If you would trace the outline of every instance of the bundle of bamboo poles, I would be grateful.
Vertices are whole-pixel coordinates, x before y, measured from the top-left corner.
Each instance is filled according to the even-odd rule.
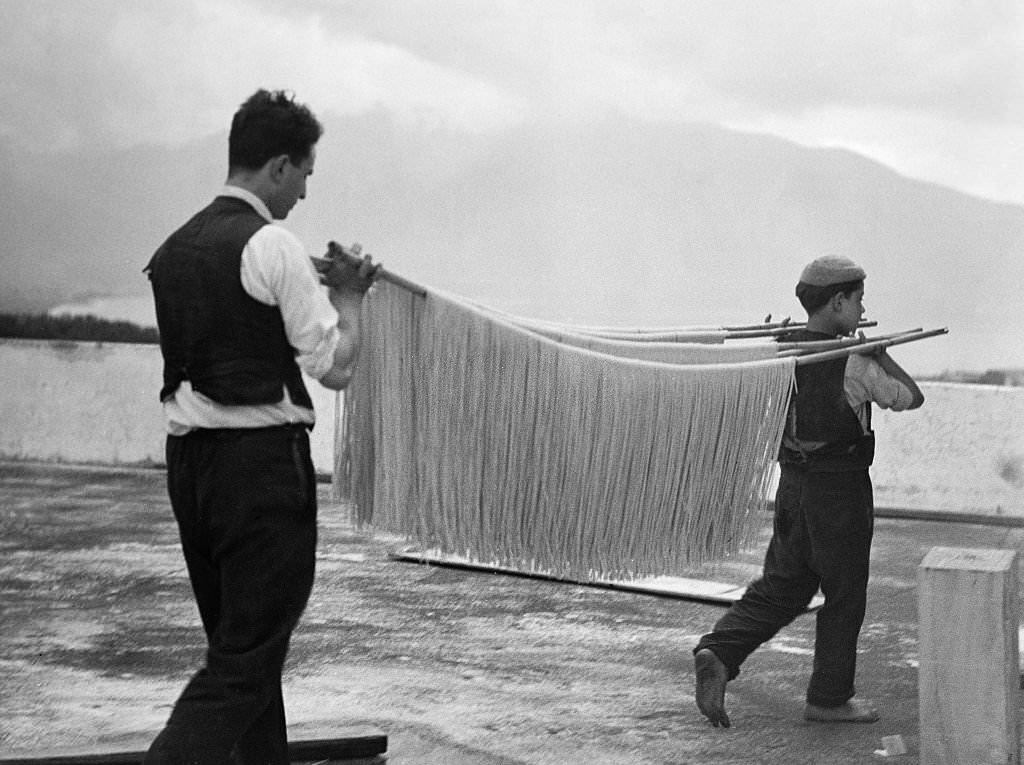
[[[814,343],[770,342],[751,344],[650,339],[651,331],[607,333],[520,319],[435,290],[378,274],[380,282],[364,302],[365,346],[353,381],[345,394],[335,468],[335,491],[352,501],[357,522],[402,535],[421,547],[528,571],[583,578],[670,574],[697,563],[736,552],[757,528],[756,517],[766,503],[796,365],[930,337],[946,330],[915,330],[872,338],[846,338]],[[788,322],[719,329],[729,339],[749,340],[751,331],[766,339],[799,326]]]

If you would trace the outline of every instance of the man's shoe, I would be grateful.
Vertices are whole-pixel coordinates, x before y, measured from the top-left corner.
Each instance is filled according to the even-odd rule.
[[[871,723],[876,722],[879,718],[879,713],[871,703],[854,698],[837,707],[823,707],[808,703],[805,707],[804,718],[809,721],[822,722],[848,722]]]
[[[702,649],[695,654],[696,701],[699,710],[707,717],[714,727],[730,728],[731,724],[724,706],[725,687],[728,681],[728,672],[726,667],[716,655],[709,649]]]

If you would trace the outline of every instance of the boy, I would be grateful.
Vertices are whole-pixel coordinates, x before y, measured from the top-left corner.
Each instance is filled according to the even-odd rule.
[[[766,555],[762,574],[695,647],[696,705],[714,726],[731,727],[724,703],[726,683],[736,677],[745,658],[802,612],[820,587],[826,600],[817,615],[813,670],[806,696],[805,720],[829,722],[875,722],[879,715],[871,704],[855,697],[856,645],[865,610],[873,520],[873,494],[868,469],[872,461],[874,437],[870,427],[870,402],[895,411],[920,408],[925,397],[908,374],[883,351],[875,355],[855,354],[839,359],[796,367],[797,389],[792,399],[779,457],[781,472],[775,503],[773,534]],[[824,340],[853,334],[862,318],[865,271],[849,259],[830,255],[813,260],[803,271],[795,293],[808,314],[807,326],[785,335],[786,342]]]

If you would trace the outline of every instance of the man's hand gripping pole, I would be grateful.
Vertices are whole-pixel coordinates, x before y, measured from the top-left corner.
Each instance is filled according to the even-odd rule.
[[[338,289],[350,289],[364,294],[375,281],[380,280],[388,281],[411,292],[420,296],[426,296],[426,289],[386,270],[378,264],[374,264],[370,255],[361,258],[361,247],[358,243],[348,249],[333,240],[327,244],[327,252],[324,258],[310,257],[323,283]]]

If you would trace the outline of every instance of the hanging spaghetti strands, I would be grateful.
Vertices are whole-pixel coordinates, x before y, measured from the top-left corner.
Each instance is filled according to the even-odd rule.
[[[613,333],[605,331],[601,333],[589,333],[577,327],[521,318],[463,299],[466,305],[497,320],[523,329],[566,346],[581,348],[624,358],[680,364],[724,363],[759,360],[775,357],[776,350],[767,344],[723,346],[724,333],[701,330],[688,333],[683,330],[670,330],[660,333],[645,331],[634,334],[629,332]],[[687,340],[670,341],[664,338],[670,335]],[[659,336],[652,340],[641,339],[653,335]]]
[[[678,343],[697,343],[720,344],[730,340],[756,339],[777,337],[807,325],[803,322],[792,322],[788,320],[773,323],[767,320],[763,324],[736,326],[705,326],[638,328],[616,328],[566,324],[530,318],[519,317],[472,303],[482,310],[493,312],[511,322],[556,338],[562,334],[623,341]],[[877,322],[863,319],[858,325],[860,329],[876,326]]]
[[[503,320],[523,327],[560,341],[564,337],[652,343],[721,344],[728,340],[755,339],[777,337],[806,326],[806,322],[793,322],[788,318],[772,323],[770,314],[763,323],[746,325],[625,328],[577,325],[519,316],[463,298],[466,303]],[[423,295],[427,291],[422,287],[406,282],[394,281],[399,285]],[[877,321],[861,320],[857,326],[861,329],[877,326]],[[390,274],[384,274],[385,279],[396,279]]]
[[[691,342],[680,342],[681,331],[588,332],[579,327],[524,319],[381,272],[363,304],[365,341],[352,383],[346,390],[336,452],[335,492],[352,501],[356,523],[403,535],[423,549],[523,571],[576,579],[621,578],[677,573],[690,566],[733,553],[750,541],[766,503],[797,365],[855,353],[872,353],[888,346],[944,334],[946,330],[914,330],[873,338],[849,338],[803,343],[725,344],[708,336],[773,337],[799,325],[788,322],[688,333]]]
[[[360,522],[403,535],[423,547],[517,568],[566,576],[637,576],[676,572],[689,565],[734,552],[751,537],[756,511],[764,508],[793,378],[794,360],[774,358],[740,363],[665,363],[626,358],[562,344],[481,311],[457,298],[430,290],[424,300],[384,283],[367,295],[363,354],[345,398],[346,422],[336,473],[339,491],[354,500]]]

